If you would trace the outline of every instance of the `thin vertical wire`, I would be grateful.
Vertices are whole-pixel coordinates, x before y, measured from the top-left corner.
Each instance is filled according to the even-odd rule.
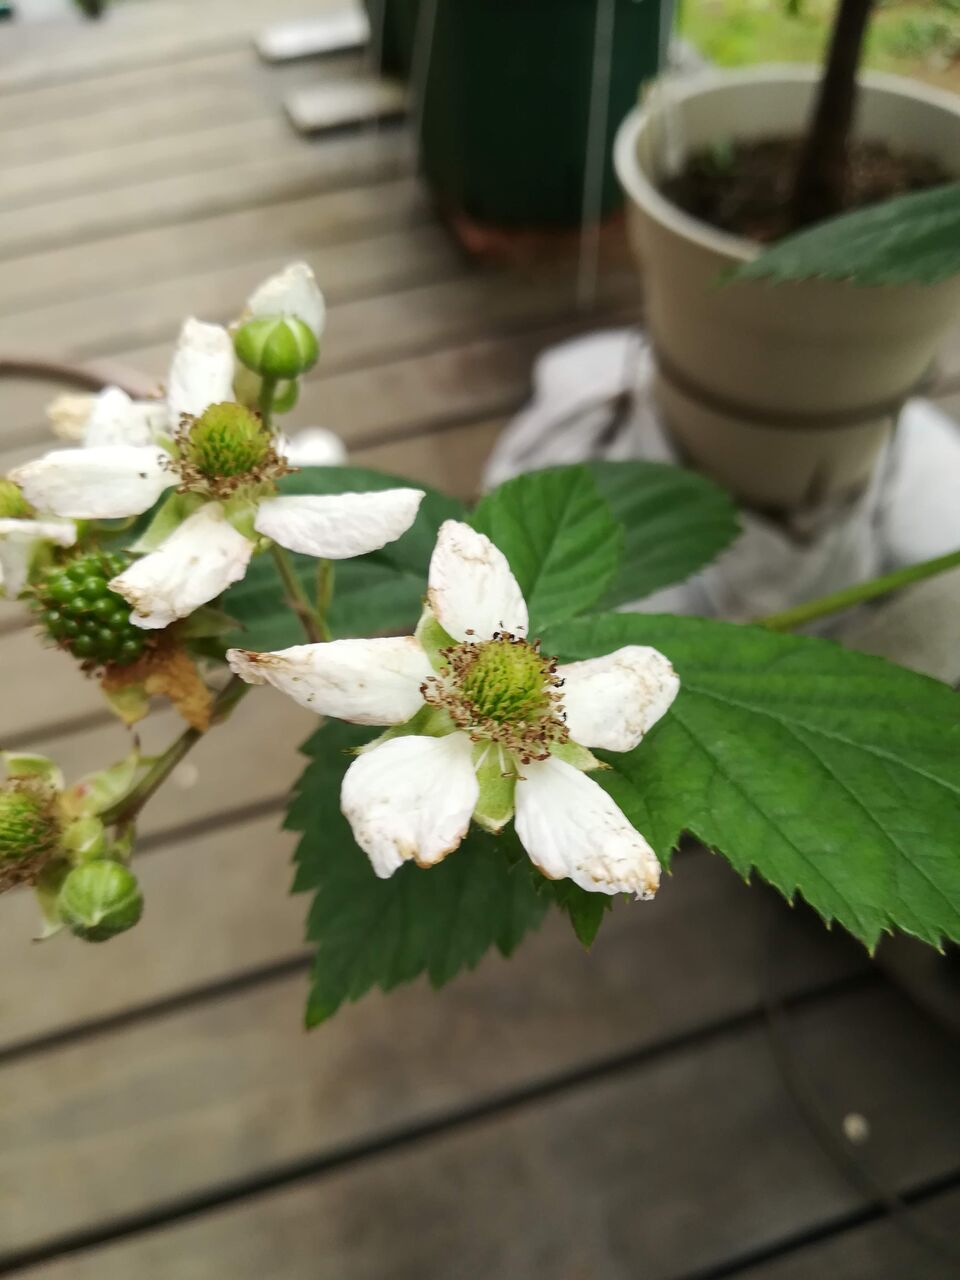
[[[428,79],[433,51],[438,5],[438,0],[422,0],[418,15],[411,69],[411,122],[416,161],[419,168]]]
[[[383,56],[387,0],[378,0],[367,7],[370,27],[370,36],[366,51],[367,70],[371,79],[383,79],[382,60]],[[375,142],[380,130],[381,118],[379,114],[374,112],[369,123],[369,135]]]
[[[595,25],[585,168],[578,263],[577,299],[580,309],[590,309],[595,303],[599,268],[600,224],[602,210],[612,66],[616,0],[598,0]]]

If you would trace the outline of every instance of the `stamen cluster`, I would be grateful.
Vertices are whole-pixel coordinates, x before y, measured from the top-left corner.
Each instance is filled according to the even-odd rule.
[[[540,641],[532,642],[501,630],[488,641],[477,643],[468,642],[441,650],[442,671],[421,684],[421,693],[427,703],[446,711],[458,729],[466,732],[473,742],[487,741],[496,743],[524,764],[547,759],[553,745],[569,740],[562,703],[563,680],[557,678],[557,660],[540,654]]]

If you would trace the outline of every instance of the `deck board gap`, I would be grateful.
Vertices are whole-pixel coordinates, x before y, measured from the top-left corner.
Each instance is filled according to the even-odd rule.
[[[751,1272],[768,1263],[801,1251],[810,1246],[840,1237],[848,1231],[886,1219],[896,1224],[896,1216],[891,1214],[884,1204],[873,1201],[849,1212],[833,1216],[814,1226],[782,1238],[755,1250],[703,1268],[676,1276],[673,1280],[741,1280],[749,1280]],[[915,1185],[898,1194],[898,1200],[907,1210],[923,1205],[960,1188],[960,1166],[955,1170]]]

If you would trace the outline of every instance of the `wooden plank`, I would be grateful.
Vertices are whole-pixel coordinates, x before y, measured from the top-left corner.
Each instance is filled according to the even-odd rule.
[[[22,254],[6,263],[0,277],[0,307],[5,312],[83,298],[154,282],[160,277],[179,278],[193,272],[199,274],[266,256],[302,253],[310,246],[361,239],[379,230],[421,222],[425,204],[417,184],[403,174],[405,166],[394,138],[386,131],[376,138],[354,139],[354,154],[369,156],[370,174],[379,173],[378,184],[335,189],[316,195],[271,204],[268,208],[241,209],[184,223],[120,233],[95,244],[77,244],[41,253]],[[324,155],[337,150],[342,143],[330,140],[323,148]]]
[[[407,88],[403,82],[368,75],[362,79],[306,86],[290,93],[285,100],[285,109],[295,128],[303,134],[318,134],[372,122],[398,119],[406,115],[409,105]]]
[[[326,57],[331,54],[363,48],[370,39],[370,25],[366,12],[359,4],[352,1],[330,11],[326,14],[298,21],[275,24],[261,30],[255,39],[255,46],[261,58],[274,63],[306,58]]]
[[[935,1242],[932,1248],[918,1240],[906,1230],[904,1221],[886,1218],[847,1230],[835,1237],[798,1247],[782,1257],[749,1269],[749,1280],[809,1280],[813,1277],[827,1277],[831,1280],[921,1280],[955,1280],[959,1270],[956,1258],[957,1223],[960,1219],[960,1191],[954,1190],[908,1209],[906,1220]],[[936,1244],[943,1240],[947,1249],[938,1252]],[[955,1257],[945,1256],[946,1250],[952,1250]]]
[[[131,287],[0,316],[0,343],[27,349],[55,351],[80,359],[157,344],[169,351],[183,318],[190,313],[218,323],[233,321],[253,287],[289,262],[289,252],[273,252],[239,263],[135,285]],[[436,225],[415,225],[352,241],[304,245],[300,253],[309,259],[331,307],[347,301],[462,274],[463,262],[449,238]],[[19,404],[9,401],[0,437],[17,423]],[[328,338],[344,343],[335,312],[328,327]],[[328,361],[327,339],[324,340],[323,363]],[[3,385],[2,391],[20,390]],[[34,409],[30,421],[39,420]]]
[[[36,737],[45,736],[51,726],[103,711],[103,702],[96,682],[83,677],[72,658],[63,652],[38,642],[37,634],[31,628],[0,636],[0,681],[3,687],[3,721],[0,727],[0,739],[5,748],[22,741],[27,732]],[[11,616],[18,605],[6,603],[3,611]]]
[[[139,138],[106,148],[47,159],[29,159],[4,167],[4,201],[6,208],[27,207],[52,200],[68,198],[85,191],[99,191],[103,198],[115,188],[134,185],[151,178],[227,169],[254,154],[266,152],[278,157],[303,152],[303,146],[283,119],[271,113],[259,119],[196,126],[183,134],[165,134],[155,138]]]
[[[860,1196],[826,1155],[788,1097],[761,1027],[754,1026],[665,1052],[603,1078],[342,1167],[316,1178],[25,1274],[41,1279],[110,1280],[141,1274],[160,1280],[207,1274],[254,1280],[268,1274],[303,1280],[322,1274],[345,1280],[410,1280],[423,1276],[630,1276],[666,1280],[706,1269],[858,1208]],[[24,1136],[49,1113],[51,1095],[73,1138],[41,1162],[57,1207],[80,1200],[89,1213],[101,1178],[125,1200],[124,1123],[141,1126],[147,1159],[136,1170],[151,1191],[164,1164],[182,1169],[187,1151],[194,1186],[221,1164],[240,1183],[255,1133],[277,1163],[290,1159],[279,1136],[288,1123],[312,1138],[315,1157],[361,1142],[365,1085],[376,1091],[376,1137],[449,1111],[466,1070],[472,1078],[474,1107],[490,1095],[480,1077],[493,1052],[511,1070],[557,1028],[556,1012],[544,1019],[542,983],[535,1004],[525,1005],[514,966],[510,1006],[524,1005],[526,1027],[474,1003],[471,990],[450,1010],[443,995],[428,1003],[412,1025],[395,1021],[399,1007],[382,1011],[378,1052],[357,1029],[344,1057],[335,1022],[318,1053],[308,1041],[298,1075],[303,1093],[270,1104],[284,1065],[280,989],[240,1023],[229,1019],[226,1005],[205,1012],[198,1071],[182,1028],[173,1028],[150,1079],[125,1078],[106,1104],[89,1085],[82,1113],[66,1099],[84,1064],[70,1053],[58,1055],[56,1087],[33,1104],[34,1076],[21,1096],[15,1208],[29,1215],[35,1165]],[[865,1161],[900,1188],[956,1169],[960,1116],[946,1042],[886,989],[813,1003],[795,1016],[796,1049],[813,1067],[832,1102],[861,1107],[879,1121]],[[193,1111],[191,1130],[179,1133],[174,1114],[185,1101],[172,1077],[202,1077],[206,1105]],[[594,1028],[593,1000],[607,1013],[604,985],[594,979],[580,995],[579,1046]],[[151,1116],[144,1116],[147,1085],[155,1098]],[[884,1269],[879,1280],[900,1280],[902,1273]],[[255,1065],[248,1056],[254,1043],[262,1049]]]
[[[685,858],[654,903],[617,909],[589,956],[577,946],[566,923],[557,916],[507,964],[492,958],[437,996],[421,984],[351,1006],[318,1034],[305,1038],[300,1025],[305,982],[297,976],[58,1048],[8,1064],[0,1123],[0,1210],[7,1249],[139,1209],[274,1165],[361,1141],[556,1073],[574,1071],[601,1057],[657,1042],[756,1005],[758,973],[756,948],[768,904],[711,854]],[[20,969],[31,1003],[67,1009],[63,982],[82,1006],[114,982],[149,990],[156,979],[133,959],[137,931],[107,948],[38,950],[43,973]],[[182,953],[204,946],[206,903],[219,913],[221,895],[244,893],[241,874],[196,881],[183,864],[182,908],[171,916],[154,911],[155,947]],[[800,990],[864,963],[810,920],[782,908],[782,953]],[[947,1116],[928,1134],[919,1123],[907,1161],[931,1165],[952,1131]],[[926,1067],[925,1041],[916,1036],[910,1049],[918,1066]],[[143,859],[144,877],[158,875],[159,854]]]
[[[16,983],[4,983],[0,992],[0,1054],[37,1037],[59,1033],[96,1018],[109,1017],[305,954],[302,942],[306,900],[289,896],[294,836],[281,830],[279,813],[249,823],[242,830],[235,826],[176,842],[138,858],[136,868],[147,904],[141,925],[107,947],[87,947],[78,953],[75,940],[64,935],[33,945],[38,925],[37,909],[30,893],[19,889],[4,896],[0,953],[18,976]],[[1,1247],[6,1247],[9,1203],[0,1189]],[[12,1095],[1,1107],[9,1123]],[[115,1040],[122,1058],[125,1052],[120,1032]],[[290,986],[299,988],[303,980],[293,977]]]
[[[275,93],[278,77],[257,64],[247,47],[193,53],[186,41],[180,58],[155,66],[118,67],[90,78],[34,86],[2,94],[3,120],[10,128],[43,124],[55,125],[66,120],[95,115],[105,109],[115,108],[120,101],[135,101],[138,107],[148,101],[179,96],[205,84],[221,86],[245,84],[251,92]],[[13,34],[13,28],[7,28],[3,34]],[[57,56],[50,56],[51,65],[57,61]],[[109,29],[101,24],[100,32]]]
[[[116,70],[165,64],[220,49],[243,47],[265,18],[263,0],[205,0],[201,6],[193,0],[164,0],[164,4],[129,2],[112,7],[106,21],[85,24],[72,15],[58,21],[19,25],[4,32],[8,60],[0,71],[0,91],[17,92],[38,84],[56,83],[107,74]],[[269,14],[272,20],[296,19],[318,12],[341,0],[271,0]]]
[[[99,110],[51,121],[27,122],[0,135],[0,160],[5,165],[60,158],[102,150],[107,144],[122,145],[134,142],[140,137],[147,139],[185,135],[195,129],[198,122],[212,119],[229,120],[238,123],[260,119],[276,114],[279,106],[277,92],[254,77],[249,80],[233,78],[222,83],[208,82],[201,76],[179,91],[130,103],[128,94],[105,102]]]
[[[352,139],[348,148],[340,138],[333,147],[305,148],[286,156],[255,155],[232,165],[227,173],[221,170],[151,179],[113,191],[107,200],[94,191],[36,206],[27,218],[22,209],[0,212],[0,256],[11,257],[165,223],[182,222],[314,195],[325,190],[344,188],[388,176],[400,170],[395,160],[383,161],[384,147],[372,137],[366,141]],[[261,229],[270,227],[269,216],[260,211]]]

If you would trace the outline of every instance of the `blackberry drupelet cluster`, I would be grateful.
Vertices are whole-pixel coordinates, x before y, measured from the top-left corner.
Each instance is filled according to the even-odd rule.
[[[127,567],[129,561],[123,554],[92,552],[75,559],[65,566],[52,570],[37,587],[36,595],[41,609],[40,622],[49,636],[84,664],[126,666],[140,658],[148,642],[148,636],[130,622],[130,607],[122,597],[108,588],[108,582]]]

